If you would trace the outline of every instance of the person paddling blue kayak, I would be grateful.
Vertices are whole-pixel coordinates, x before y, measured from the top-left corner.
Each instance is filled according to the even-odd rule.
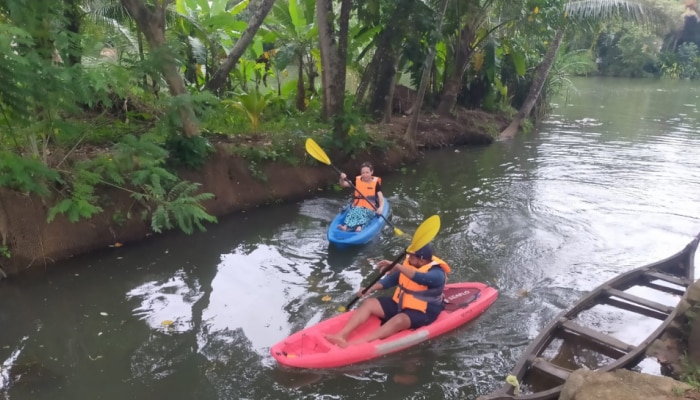
[[[360,175],[356,177],[354,185],[349,181],[345,173],[341,173],[339,182],[340,186],[348,188],[353,188],[354,192],[351,208],[347,213],[345,218],[342,224],[338,225],[338,229],[345,231],[351,231],[360,232],[367,223],[371,221],[378,215],[382,215],[384,204],[384,197],[381,186],[381,178],[373,176],[374,170],[372,165],[368,162],[364,162],[361,166]]]

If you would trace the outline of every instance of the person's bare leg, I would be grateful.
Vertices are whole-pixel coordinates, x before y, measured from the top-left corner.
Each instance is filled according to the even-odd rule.
[[[355,232],[361,232],[362,230],[362,225],[359,225],[355,230]]]
[[[396,333],[410,328],[411,324],[410,318],[404,313],[399,313],[385,323],[378,329],[361,338],[348,343],[348,345],[358,344],[368,342],[379,339],[383,339]]]
[[[380,303],[376,298],[371,298],[364,301],[360,307],[355,311],[346,324],[337,334],[328,334],[324,335],[327,340],[340,347],[346,347],[348,344],[347,339],[351,332],[369,319],[372,315],[382,318],[384,313]]]
[[[343,224],[339,225],[338,224],[338,228],[343,231],[346,231],[347,230],[347,226]]]

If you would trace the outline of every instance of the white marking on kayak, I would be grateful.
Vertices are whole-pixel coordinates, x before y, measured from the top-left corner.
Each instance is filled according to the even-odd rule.
[[[399,339],[377,345],[376,347],[376,351],[378,355],[382,355],[423,342],[429,338],[430,332],[427,330],[422,330],[405,336]]]

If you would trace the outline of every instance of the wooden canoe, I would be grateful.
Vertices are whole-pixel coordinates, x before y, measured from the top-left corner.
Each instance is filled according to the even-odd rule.
[[[667,258],[624,273],[606,282],[582,298],[568,310],[562,312],[541,331],[525,350],[510,374],[516,377],[519,384],[519,394],[515,394],[515,386],[508,384],[485,396],[481,396],[479,400],[538,400],[557,399],[569,374],[581,367],[605,371],[634,367],[644,359],[646,350],[653,341],[660,336],[676,316],[676,306],[689,285],[694,281],[694,256],[700,240],[699,234],[681,251]],[[602,328],[586,322],[594,308],[605,310],[608,315],[630,313],[637,318],[644,318],[653,321],[652,330],[640,343],[632,344],[617,338]],[[663,296],[665,304],[656,300]],[[645,294],[632,294],[641,291]]]

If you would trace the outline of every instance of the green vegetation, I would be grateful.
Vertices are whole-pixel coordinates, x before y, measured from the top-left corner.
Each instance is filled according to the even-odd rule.
[[[396,81],[423,88],[416,103],[424,110],[447,115],[462,107],[491,111],[526,119],[517,125],[529,130],[532,105],[540,117],[550,96],[566,86],[568,74],[695,79],[700,73],[700,31],[683,21],[697,14],[695,2],[682,5],[674,0],[645,1],[599,0],[531,0],[515,3],[503,0],[377,0],[318,4],[313,0],[153,0],[63,0],[59,2],[7,0],[0,2],[0,187],[42,197],[49,206],[48,221],[64,215],[70,222],[99,215],[111,206],[103,194],[110,189],[127,192],[135,202],[126,210],[113,210],[112,221],[121,224],[129,218],[145,218],[155,232],[176,227],[190,233],[215,220],[200,204],[212,195],[200,192],[200,185],[180,179],[178,169],[199,169],[213,153],[218,142],[226,142],[230,151],[247,159],[251,173],[264,182],[263,164],[273,161],[298,165],[302,140],[313,135],[323,147],[353,158],[362,151],[381,151],[395,144],[366,126],[371,122],[390,120]],[[419,134],[408,128],[401,144],[410,148]],[[655,20],[633,15],[638,9]]]
[[[682,359],[683,375],[682,373],[681,380],[684,382],[692,386],[694,390],[700,391],[700,365],[695,364],[690,361],[686,354]]]

